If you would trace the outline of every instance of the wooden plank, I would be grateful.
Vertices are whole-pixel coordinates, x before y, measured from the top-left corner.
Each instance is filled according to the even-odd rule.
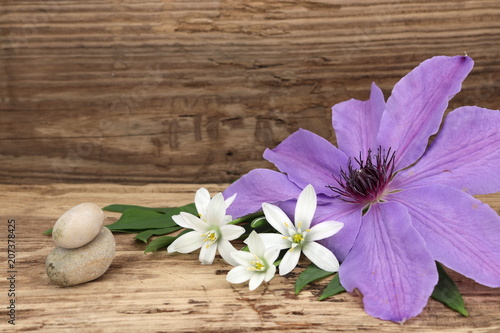
[[[334,142],[329,109],[334,104],[352,98],[366,99],[371,82],[376,81],[388,97],[393,83],[425,59],[438,54],[454,55],[466,52],[476,60],[476,67],[464,84],[464,90],[452,102],[451,107],[474,104],[495,109],[499,107],[500,53],[500,3],[495,0],[448,1],[370,0],[363,1],[317,0],[282,1],[222,0],[179,1],[168,0],[84,1],[24,1],[2,0],[0,25],[0,183],[103,182],[137,183],[180,182],[228,182],[256,167],[268,165],[261,158],[264,148],[273,147],[299,127],[310,129]]]
[[[54,246],[51,238],[42,235],[66,209],[83,202],[93,202],[101,206],[113,203],[136,204],[151,206],[172,206],[191,202],[198,185],[169,184],[165,185],[130,186],[104,184],[53,184],[48,185],[0,185],[0,217],[2,221],[0,249],[3,258],[6,252],[7,219],[16,219],[17,263],[16,290],[17,294],[16,331],[71,332],[123,332],[127,331],[170,332],[298,331],[309,332],[341,331],[350,332],[362,330],[381,332],[465,332],[498,332],[500,325],[498,314],[500,290],[484,287],[456,273],[451,274],[462,293],[471,316],[464,318],[431,299],[422,314],[401,326],[396,324],[375,319],[364,313],[360,297],[345,293],[320,302],[316,301],[327,281],[317,282],[296,296],[293,292],[293,285],[300,268],[285,277],[277,276],[267,285],[249,293],[247,285],[230,285],[224,278],[230,267],[217,258],[213,265],[203,266],[198,263],[196,254],[168,254],[164,251],[143,255],[144,245],[134,241],[131,235],[116,234],[117,255],[108,272],[96,281],[68,288],[57,287],[48,280],[44,270],[45,258]],[[12,332],[12,327],[7,324],[7,295],[4,289],[0,294],[0,332]],[[500,193],[480,197],[500,212]],[[206,187],[213,193],[224,189],[225,185],[210,184]],[[118,214],[108,213],[107,223],[114,221]],[[305,261],[300,263],[301,269],[307,265]],[[0,276],[4,279],[5,265]]]

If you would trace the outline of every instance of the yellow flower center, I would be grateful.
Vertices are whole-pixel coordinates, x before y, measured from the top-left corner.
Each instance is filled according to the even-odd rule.
[[[300,233],[296,233],[292,238],[294,243],[301,243],[304,239],[303,235]]]
[[[248,267],[248,270],[255,271],[264,271],[266,267],[262,260],[256,256],[255,257],[256,260],[252,261],[250,261],[250,267]]]
[[[210,231],[204,234],[202,234],[202,237],[205,237],[203,241],[206,243],[207,243],[206,246],[207,248],[217,241],[218,237],[217,232],[213,230]]]

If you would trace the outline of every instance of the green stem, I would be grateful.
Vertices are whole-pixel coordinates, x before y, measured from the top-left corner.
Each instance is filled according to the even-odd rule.
[[[263,212],[262,211],[258,211],[258,212],[253,213],[243,216],[232,221],[228,224],[234,224],[234,225],[250,220],[252,220],[258,217],[263,216]]]

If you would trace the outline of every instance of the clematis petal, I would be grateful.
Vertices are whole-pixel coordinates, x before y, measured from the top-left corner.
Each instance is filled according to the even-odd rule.
[[[226,277],[226,280],[231,283],[238,284],[238,283],[242,283],[249,280],[253,274],[253,272],[248,270],[245,266],[238,266],[231,269]]]
[[[426,241],[428,250],[436,260],[448,267],[489,287],[500,287],[500,218],[495,211],[487,205],[463,192],[446,186],[438,185],[431,185],[405,190],[392,195],[387,199],[398,201],[406,206],[412,218],[412,224]]]
[[[361,101],[353,99],[338,104],[332,107],[332,120],[337,140],[338,146],[347,156],[358,157],[360,153],[364,159],[369,149],[376,151],[377,145],[377,136],[382,115],[385,108],[385,101],[382,91],[373,82],[369,101]]]
[[[249,282],[249,290],[252,291],[259,287],[264,280],[266,276],[265,273],[262,273],[258,272],[260,273],[255,273],[251,275]]]
[[[251,253],[260,258],[262,258],[264,255],[266,249],[265,245],[259,235],[254,231],[252,231],[248,237],[243,243],[247,244],[249,249]]]
[[[316,194],[313,186],[309,184],[304,189],[299,196],[297,202],[294,219],[296,227],[304,230],[310,228],[311,222],[315,213],[317,204]]]
[[[288,235],[288,228],[293,227],[293,224],[285,213],[278,207],[274,205],[267,203],[262,203],[262,209],[265,215],[266,219],[273,228],[283,235]]]
[[[409,214],[404,206],[394,201],[372,205],[369,210],[363,217],[363,222],[357,239],[350,253],[340,267],[339,273],[340,281],[346,290],[350,292],[357,288],[361,291],[366,313],[381,319],[402,322],[419,314],[426,304],[438,280],[436,265],[431,255],[426,251],[424,240],[411,225]]]
[[[334,221],[326,221],[317,224],[311,228],[309,233],[307,235],[307,241],[314,241],[319,240],[333,236],[337,233],[343,228],[344,224],[340,222]]]
[[[231,243],[227,240],[220,240],[217,245],[217,249],[222,258],[228,263],[233,266],[237,266],[241,263],[233,257],[232,253],[237,251]],[[246,264],[248,265],[248,261]]]
[[[500,178],[498,174],[498,167],[500,163],[500,111],[484,109],[477,107],[463,107],[449,113],[441,130],[431,146],[415,166],[398,174],[394,181],[394,188],[404,188],[415,186],[438,184],[447,185],[467,192],[471,194],[483,194],[494,193],[500,190]]]
[[[277,233],[259,233],[259,235],[267,248],[272,247],[276,247],[280,249],[286,249],[291,247],[291,242],[286,238],[282,235]]]
[[[209,223],[213,225],[221,226],[223,223],[226,211],[226,207],[222,193],[217,193],[210,201],[209,205],[208,205],[206,214],[206,218]]]
[[[278,207],[288,216],[294,216],[296,207],[297,205],[297,200],[295,199],[292,199],[285,201],[278,204]],[[331,198],[330,201],[331,203]]]
[[[466,56],[445,57],[439,56],[426,60],[404,77],[395,85],[387,104],[381,120],[378,141],[385,149],[391,147],[392,151],[396,151],[395,167],[397,171],[412,164],[425,152],[429,137],[439,129],[443,114],[451,98],[460,91],[462,82],[473,67],[473,60]]]
[[[184,221],[184,223],[187,228],[195,230],[203,233],[204,232],[210,229],[210,225],[203,221],[199,218],[189,213],[183,212],[180,213],[180,214]]]
[[[333,252],[339,261],[343,261],[351,249],[358,234],[361,222],[362,206],[337,200],[331,204],[318,206],[313,224],[316,224],[315,221],[322,221],[335,220],[343,223],[344,227],[336,234],[328,238],[319,241],[319,243],[325,246]]]
[[[259,211],[263,202],[268,202],[274,203],[288,200],[293,198],[297,198],[302,190],[289,180],[287,176],[275,171],[264,169],[254,169],[229,186],[224,192],[224,197],[228,198],[237,192],[238,194],[233,204],[229,207],[227,213],[236,218]]]
[[[194,251],[200,248],[203,244],[203,238],[199,232],[193,231],[194,232],[189,232],[177,238],[167,249],[168,252],[172,252],[189,253]]]
[[[204,243],[201,247],[199,258],[201,264],[205,265],[209,265],[213,263],[217,249],[217,243],[211,244]]]
[[[236,239],[242,235],[245,231],[244,227],[233,225],[224,225],[219,228],[221,234],[223,239],[230,241]]]
[[[332,252],[325,247],[315,242],[308,242],[302,249],[302,251],[307,258],[318,267],[323,270],[330,272],[337,272],[339,268],[339,263],[337,259]]]
[[[285,275],[292,271],[297,265],[300,257],[301,251],[301,247],[297,247],[292,249],[288,250],[282,259],[280,264],[279,265],[279,274],[281,275]]]
[[[348,158],[344,153],[325,139],[307,130],[300,129],[292,134],[276,147],[272,150],[267,149],[264,153],[264,158],[273,163],[277,166],[279,170],[287,174],[289,179],[300,187],[305,188],[308,184],[312,184],[317,193],[332,193],[326,186],[335,183],[334,176],[339,178],[340,167],[346,167]]]
[[[249,262],[253,260],[254,260],[254,256],[252,253],[244,251],[234,251],[236,252],[232,252],[231,255],[235,261],[236,260],[238,263],[238,265],[241,265],[249,267],[250,266]]]
[[[200,216],[205,216],[206,214],[206,210],[210,202],[210,196],[209,191],[205,188],[202,187],[196,191],[195,198],[195,203],[196,209],[197,211]]]

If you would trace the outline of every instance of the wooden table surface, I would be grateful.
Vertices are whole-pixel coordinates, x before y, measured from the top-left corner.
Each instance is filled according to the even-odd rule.
[[[150,206],[174,206],[191,202],[198,184],[128,186],[108,184],[53,184],[49,185],[0,185],[0,215],[2,226],[0,234],[2,259],[0,305],[0,332],[11,332],[14,327],[17,331],[126,332],[162,332],[300,331],[307,332],[338,331],[417,332],[498,332],[500,328],[499,308],[500,302],[500,289],[487,288],[455,273],[450,273],[461,291],[470,315],[464,318],[432,299],[421,314],[401,325],[372,318],[363,311],[360,297],[345,292],[320,303],[317,298],[328,281],[321,281],[308,287],[295,297],[293,288],[298,269],[285,277],[277,276],[268,284],[250,293],[246,284],[232,285],[225,281],[226,274],[231,267],[217,257],[213,265],[201,266],[197,260],[197,254],[168,254],[164,251],[143,255],[144,244],[134,241],[131,234],[116,234],[117,250],[116,257],[105,275],[94,281],[77,286],[62,288],[51,283],[45,273],[45,259],[54,246],[52,239],[41,234],[48,228],[69,208],[83,202],[92,202],[102,206],[114,203],[135,204]],[[16,220],[16,327],[8,324],[7,270],[5,262],[7,239],[7,220]],[[500,193],[480,197],[496,210],[500,211]],[[224,189],[225,185],[205,185],[211,193]],[[114,222],[119,214],[107,213],[106,223]],[[301,262],[299,266],[304,267],[308,262]]]

